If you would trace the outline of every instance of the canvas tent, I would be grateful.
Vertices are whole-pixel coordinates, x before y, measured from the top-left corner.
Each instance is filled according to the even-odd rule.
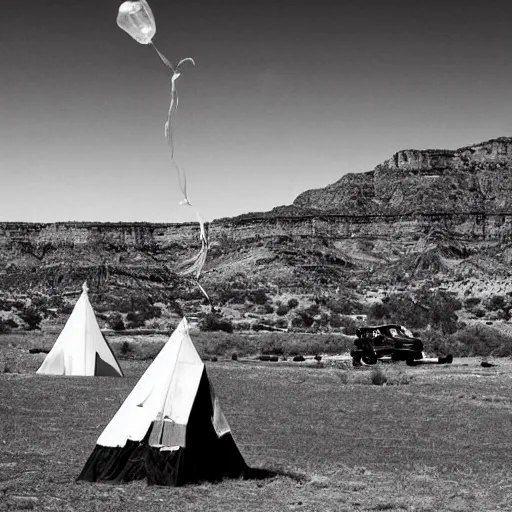
[[[122,377],[123,373],[111,349],[100,330],[92,307],[89,301],[87,284],[83,283],[83,291],[70,316],[54,345],[37,372],[41,374],[79,376],[109,376]]]
[[[249,470],[236,445],[207,375],[206,370],[189,336],[187,321],[184,317],[180,324],[124,402],[100,436],[78,479],[99,482],[122,482],[144,479],[150,484],[176,486],[204,480],[214,481],[227,477],[241,477]]]

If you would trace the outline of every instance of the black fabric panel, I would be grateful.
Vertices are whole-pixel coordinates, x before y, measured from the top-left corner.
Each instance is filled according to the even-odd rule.
[[[247,476],[249,469],[231,433],[227,433],[219,438],[219,448],[223,465],[223,476],[231,478],[238,478],[242,476]]]
[[[121,372],[120,376],[123,377],[124,377],[124,373],[119,362],[114,353],[111,346],[106,337],[103,333],[101,333],[104,340],[113,358],[116,362],[120,372]],[[117,370],[116,373],[118,373]]]
[[[135,480],[140,480],[146,478],[146,470],[145,457],[147,450],[147,444],[143,442],[128,441],[124,447],[106,447],[97,445],[89,457],[84,467],[77,480],[81,480],[93,482],[127,482]]]
[[[150,448],[148,459],[151,463],[148,467],[148,485],[167,485],[180,486],[185,484],[203,481],[216,481],[226,477],[237,478],[242,476],[247,467],[230,433],[226,434],[219,439],[213,425],[213,404],[208,377],[204,369],[187,425],[185,448],[181,449],[176,452],[161,451],[156,448]]]
[[[119,373],[116,369],[106,362],[102,360],[98,353],[96,353],[95,364],[95,368],[94,375],[97,376],[121,377],[123,377],[123,375]]]

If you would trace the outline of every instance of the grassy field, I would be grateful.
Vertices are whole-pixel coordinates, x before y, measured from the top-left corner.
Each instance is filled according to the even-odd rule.
[[[262,481],[235,480],[177,488],[148,487],[140,482],[124,485],[105,485],[74,482],[102,430],[151,361],[121,359],[125,379],[53,377],[34,375],[45,354],[29,354],[20,339],[0,337],[0,370],[13,368],[17,373],[0,373],[0,510],[95,511],[124,512],[147,511],[359,511],[381,510],[440,511],[485,511],[512,510],[512,360],[496,360],[498,367],[481,369],[479,359],[457,359],[452,366],[410,367],[403,365],[381,365],[391,385],[372,386],[370,369],[313,368],[288,364],[222,360],[206,366],[245,460],[253,467],[281,470],[292,474]]]

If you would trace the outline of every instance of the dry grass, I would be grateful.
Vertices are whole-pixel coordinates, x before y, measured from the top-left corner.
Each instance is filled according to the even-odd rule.
[[[209,373],[243,455],[251,466],[289,471],[304,475],[302,481],[282,476],[266,481],[230,481],[179,488],[148,487],[141,482],[118,486],[78,483],[74,481],[102,430],[145,369],[150,361],[122,360],[126,379],[53,377],[33,375],[44,354],[29,355],[0,342],[0,355],[11,357],[21,374],[0,374],[0,510],[24,510],[73,511],[108,510],[112,512],[164,511],[348,511],[407,510],[424,511],[484,511],[509,510],[512,496],[512,438],[510,434],[510,415],[512,411],[512,362],[499,359],[499,366],[486,370],[479,367],[479,360],[456,361],[453,366],[413,367],[387,365],[383,370],[389,379],[406,379],[409,385],[370,386],[370,369],[313,368],[232,361],[207,363]]]

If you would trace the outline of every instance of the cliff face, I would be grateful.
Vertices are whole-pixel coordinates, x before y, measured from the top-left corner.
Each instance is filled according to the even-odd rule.
[[[412,213],[464,213],[497,214],[512,212],[512,138],[505,137],[454,150],[405,150],[397,152],[393,157],[379,165],[372,171],[360,174],[347,174],[335,183],[322,189],[306,191],[296,198],[293,205],[305,208],[314,208],[349,214],[362,215],[382,214],[387,215],[400,215]]]
[[[370,289],[389,289],[406,278],[408,285],[435,277],[446,286],[458,286],[457,293],[466,294],[489,288],[489,282],[510,283],[509,267],[512,257],[512,138],[502,138],[455,150],[402,150],[369,172],[344,176],[337,182],[323,189],[306,191],[289,206],[277,207],[267,213],[254,213],[213,221],[207,228],[211,245],[200,282],[217,306],[225,304],[233,293],[247,303],[247,290],[264,289],[267,293],[336,294],[342,288],[364,296]],[[53,297],[56,302],[68,292],[79,290],[82,282],[87,279],[97,305],[107,311],[131,312],[142,294],[149,305],[158,302],[204,305],[202,295],[193,280],[177,276],[175,271],[177,264],[195,255],[200,248],[199,224],[103,223],[70,223],[47,224],[0,223],[0,297],[11,297],[8,302],[0,303],[0,319],[12,313],[12,296],[30,297],[38,294]]]

